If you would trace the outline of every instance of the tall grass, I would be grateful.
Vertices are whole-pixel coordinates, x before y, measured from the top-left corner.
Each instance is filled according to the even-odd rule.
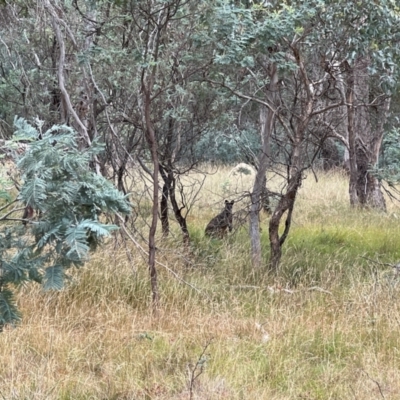
[[[158,242],[159,275],[161,306],[158,316],[151,313],[151,299],[145,258],[131,245],[128,249],[111,241],[82,269],[74,272],[67,287],[62,292],[42,292],[37,286],[29,285],[18,290],[18,302],[25,318],[16,329],[9,328],[0,335],[0,399],[156,399],[236,399],[400,399],[400,304],[400,279],[389,265],[400,260],[399,209],[395,203],[388,203],[388,214],[351,209],[348,204],[346,177],[338,173],[321,174],[316,182],[312,174],[304,181],[296,205],[291,233],[285,246],[280,273],[272,277],[265,270],[253,271],[250,266],[247,227],[243,227],[223,241],[204,238],[205,223],[223,207],[224,198],[237,200],[236,211],[247,201],[239,195],[252,182],[232,180],[227,169],[208,175],[188,221],[192,239],[192,248],[182,249],[178,228],[167,240]],[[268,256],[267,216],[263,216],[262,233],[266,260]]]

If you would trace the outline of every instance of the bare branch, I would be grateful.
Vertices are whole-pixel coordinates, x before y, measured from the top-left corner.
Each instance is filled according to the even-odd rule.
[[[51,20],[52,24],[59,46],[60,53],[59,58],[58,73],[58,77],[59,87],[68,110],[72,115],[79,126],[82,136],[86,142],[89,147],[92,144],[86,128],[74,109],[73,105],[72,105],[68,91],[66,90],[64,78],[65,54],[65,45],[59,25],[61,20],[57,17],[55,12],[47,0],[46,2],[46,8],[49,12],[51,16]]]
[[[257,97],[253,96],[246,95],[230,87],[224,83],[211,80],[208,80],[208,82],[223,87],[227,89],[233,94],[234,94],[238,97],[252,101],[253,101],[266,107],[274,113],[277,114],[277,111],[272,105],[265,101]]]
[[[340,141],[349,149],[349,143],[347,139],[343,136],[339,134],[333,126],[325,121],[319,121],[331,131],[330,136],[331,136],[339,140]]]

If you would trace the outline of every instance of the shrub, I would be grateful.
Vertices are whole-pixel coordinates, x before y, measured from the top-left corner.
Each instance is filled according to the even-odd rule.
[[[103,177],[90,170],[89,165],[103,148],[97,141],[89,148],[79,149],[76,132],[66,126],[54,126],[43,134],[22,119],[15,119],[15,125],[17,129],[10,146],[22,140],[29,143],[26,152],[18,158],[17,169],[22,183],[15,182],[20,194],[12,196],[12,191],[3,184],[0,190],[0,195],[6,203],[1,207],[0,222],[0,331],[5,324],[17,322],[20,316],[13,300],[12,287],[32,280],[43,284],[44,289],[59,289],[63,287],[66,270],[72,266],[81,266],[88,258],[89,252],[95,249],[105,236],[118,227],[102,223],[99,219],[101,213],[114,213],[129,214],[130,206],[124,195],[117,190]],[[15,218],[16,212],[21,212],[24,207],[14,207],[18,203],[24,206],[30,216],[36,215],[34,220]]]

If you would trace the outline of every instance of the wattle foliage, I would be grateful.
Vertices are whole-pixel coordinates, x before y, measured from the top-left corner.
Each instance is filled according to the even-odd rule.
[[[103,149],[99,143],[93,143],[92,147],[80,150],[77,141],[77,137],[73,130],[66,126],[55,126],[42,134],[22,119],[15,119],[15,125],[17,129],[12,141],[17,142],[22,140],[30,142],[28,149],[18,160],[17,166],[22,182],[17,200],[35,211],[35,217],[24,226],[18,223],[8,221],[9,208],[12,204],[10,196],[1,216],[0,235],[0,328],[6,324],[16,322],[20,317],[13,301],[11,287],[32,280],[43,284],[44,289],[61,289],[64,284],[65,272],[69,267],[82,265],[88,258],[89,252],[97,247],[105,236],[119,227],[113,225],[101,223],[99,219],[101,213],[109,213],[130,214],[130,205],[126,197],[102,176],[98,175],[88,167],[95,157]],[[2,192],[7,193],[3,188]]]

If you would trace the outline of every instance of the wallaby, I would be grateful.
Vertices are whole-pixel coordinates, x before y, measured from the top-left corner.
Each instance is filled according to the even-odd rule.
[[[233,217],[232,210],[234,201],[229,202],[228,200],[225,200],[225,209],[219,214],[210,221],[207,226],[204,233],[208,236],[215,236],[221,238],[226,234],[227,227],[232,232],[232,227]]]

